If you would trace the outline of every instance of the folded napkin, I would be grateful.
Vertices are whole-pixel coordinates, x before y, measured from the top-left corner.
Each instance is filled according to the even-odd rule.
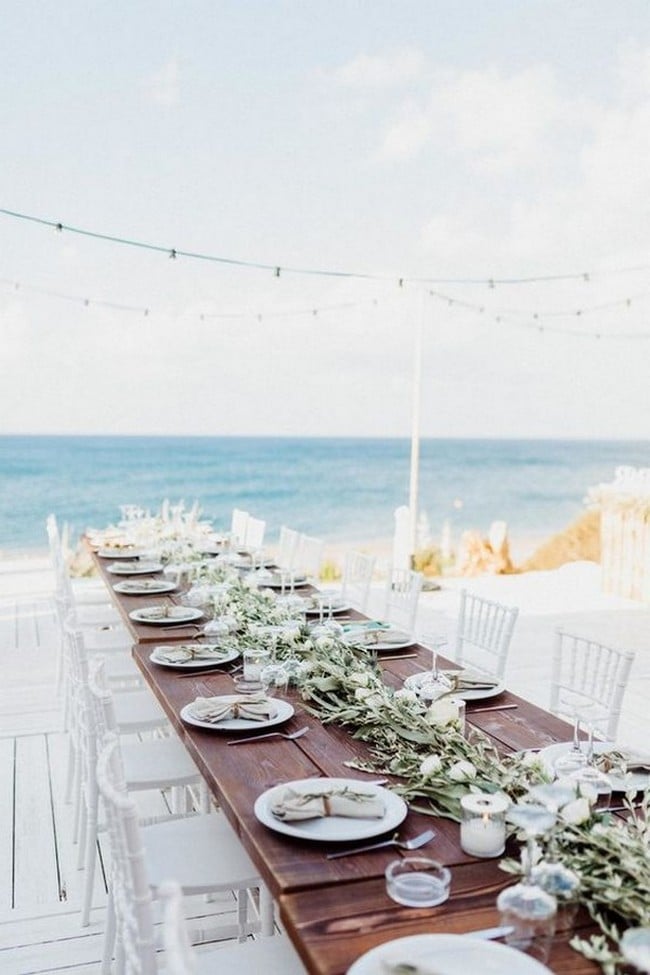
[[[139,592],[143,590],[150,590],[155,591],[161,587],[161,580],[142,579],[140,580],[127,580],[119,584],[122,592],[127,593],[130,591]]]
[[[650,771],[650,755],[624,749],[613,749],[595,756],[595,763],[604,773],[613,772],[617,774],[623,774],[626,772],[639,772]]]
[[[345,632],[353,633],[359,631],[390,630],[390,624],[377,620],[359,620],[347,623],[343,628]]]
[[[271,805],[271,812],[277,818],[284,821],[296,821],[335,816],[362,819],[378,819],[383,817],[385,812],[384,801],[379,795],[353,791],[348,787],[334,788],[328,791],[316,792],[311,789],[305,791],[293,786],[288,786]]]
[[[215,723],[225,720],[235,718],[257,721],[263,721],[274,718],[277,712],[276,703],[261,693],[245,695],[228,695],[210,698],[198,697],[191,705],[191,714],[200,720]]]
[[[213,644],[203,644],[201,645],[178,645],[167,648],[157,648],[157,656],[169,662],[178,663],[194,660],[213,659],[217,661],[224,659],[229,656],[230,650],[226,647]]]
[[[173,619],[177,618],[182,619],[186,616],[188,612],[187,608],[183,606],[165,605],[159,605],[145,608],[140,611],[140,615],[144,618],[151,620]]]
[[[399,645],[409,642],[411,635],[407,632],[391,628],[366,629],[358,631],[352,631],[349,635],[351,642],[368,647],[379,644]]]

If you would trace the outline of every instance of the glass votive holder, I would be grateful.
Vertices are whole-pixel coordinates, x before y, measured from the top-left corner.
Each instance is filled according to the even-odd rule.
[[[460,843],[463,851],[475,857],[484,858],[498,857],[505,851],[506,825],[505,815],[510,803],[506,796],[475,793],[461,798],[462,819],[460,827]]]
[[[260,681],[265,694],[273,696],[277,693],[286,693],[288,687],[289,677],[289,673],[286,667],[281,663],[269,663],[261,668]]]
[[[263,686],[261,678],[263,668],[270,663],[271,655],[269,650],[262,648],[246,648],[243,653],[243,669],[242,676],[235,681],[236,687],[240,692],[252,692],[262,690]]]
[[[451,874],[448,869],[435,860],[423,857],[405,857],[391,862],[386,869],[385,873],[387,894],[395,901],[406,906],[419,907],[431,907],[446,901],[449,896]]]

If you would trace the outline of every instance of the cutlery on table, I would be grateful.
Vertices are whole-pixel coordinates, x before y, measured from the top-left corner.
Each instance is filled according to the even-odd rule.
[[[409,851],[418,849],[426,844],[436,835],[434,830],[430,829],[407,841],[400,841],[397,837],[397,833],[393,838],[377,843],[331,853],[326,855],[326,859],[334,859],[365,852],[385,848],[395,847]]]
[[[379,658],[379,662],[391,661],[395,660],[414,659],[419,655],[415,653],[410,653],[408,654],[398,654],[389,656],[383,655]]]
[[[190,672],[176,675],[180,678],[199,678],[219,673],[227,675],[231,675],[243,669],[243,665],[238,665],[232,668],[224,669],[227,665],[228,661],[226,661],[219,666],[208,668],[204,668],[201,670],[194,670]]]
[[[307,726],[292,733],[273,732],[255,736],[233,740],[226,743],[229,745],[239,745],[245,743],[251,743],[271,738],[281,738],[287,740],[295,740],[301,737],[307,733],[309,729]]]
[[[519,705],[513,704],[505,704],[501,705],[497,705],[468,709],[465,716],[470,717],[474,714],[492,711],[497,711],[517,709]]]

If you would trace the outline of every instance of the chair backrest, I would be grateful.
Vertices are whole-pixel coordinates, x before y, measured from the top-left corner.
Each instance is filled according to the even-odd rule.
[[[375,557],[358,551],[349,551],[346,555],[345,560],[341,591],[342,599],[361,612],[366,612],[369,594],[375,563]]]
[[[473,665],[482,671],[499,678],[504,676],[514,626],[519,612],[518,607],[510,607],[461,589],[460,602],[452,655],[457,663]]]
[[[136,804],[128,796],[125,785],[118,740],[115,735],[108,735],[98,757],[97,766],[97,784],[105,804],[110,851],[110,874],[109,889],[116,930],[116,955],[124,961],[124,975],[155,975],[157,969],[150,886],[147,878]]]
[[[615,649],[593,640],[558,629],[556,633],[552,672],[550,710],[556,714],[569,717],[579,716],[591,723],[597,732],[610,740],[615,740],[621,713],[622,700],[635,656],[634,652]]]
[[[244,546],[247,551],[254,552],[261,549],[263,545],[266,527],[266,521],[249,516],[247,520],[246,529],[244,540]]]
[[[235,547],[244,545],[249,517],[249,513],[241,509],[234,508],[232,512],[230,532],[232,539],[232,543]]]
[[[299,537],[294,564],[294,567],[297,572],[303,572],[309,577],[319,579],[324,551],[324,541],[318,538],[312,537],[301,533]]]
[[[279,568],[286,569],[292,569],[296,558],[300,534],[297,530],[290,529],[286,526],[282,526],[280,530],[276,561]]]
[[[419,598],[422,587],[423,577],[421,573],[408,569],[397,569],[390,567],[388,574],[385,595],[384,616],[390,622],[403,628],[411,634],[414,630]]]

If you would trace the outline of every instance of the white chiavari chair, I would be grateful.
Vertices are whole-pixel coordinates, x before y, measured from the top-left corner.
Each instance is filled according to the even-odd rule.
[[[317,581],[320,577],[324,551],[324,541],[318,538],[306,535],[301,533],[298,540],[293,570],[297,573],[303,573],[306,577],[312,581]]]
[[[90,665],[85,699],[83,764],[80,797],[81,806],[79,832],[79,849],[78,866],[85,869],[81,924],[86,927],[89,923],[97,855],[97,842],[100,829],[96,768],[98,742],[102,742],[107,734],[119,735],[114,698],[106,686],[103,671],[104,658],[96,658]],[[194,788],[203,813],[209,810],[207,787],[181,741],[174,735],[167,738],[140,740],[131,736],[120,744],[126,787],[133,792],[169,791],[171,798],[172,816],[188,815],[191,811],[192,802],[189,790]],[[142,822],[152,823],[169,818],[169,812],[153,818],[149,817]]]
[[[234,507],[232,513],[230,531],[232,549],[243,548],[246,536],[248,521],[250,516],[248,512]]]
[[[108,735],[99,754],[97,764],[97,782],[106,809],[110,854],[109,901],[101,973],[107,975],[111,972],[111,958],[115,957],[117,975],[155,975],[157,968],[152,912],[152,899],[157,898],[160,885],[172,873],[185,895],[204,895],[221,891],[235,891],[238,896],[238,917],[235,925],[221,925],[220,936],[245,938],[257,925],[248,915],[250,889],[259,888],[262,933],[271,935],[274,931],[273,904],[254,866],[223,815],[197,816],[141,827],[138,821],[137,807],[126,791],[118,738]]]
[[[286,526],[282,526],[280,530],[276,561],[277,566],[282,569],[287,570],[293,569],[298,547],[300,537],[300,533],[296,530],[291,529]]]
[[[618,650],[594,640],[558,629],[556,633],[551,682],[550,710],[555,714],[567,717],[579,716],[591,725],[596,733],[612,741],[616,739],[623,698],[635,656],[635,652]]]
[[[341,589],[341,596],[344,603],[351,605],[355,609],[365,613],[367,608],[371,584],[376,560],[373,556],[357,551],[351,551],[346,554]]]
[[[423,577],[421,573],[410,570],[395,569],[391,568],[388,573],[384,601],[383,615],[386,620],[402,628],[409,633],[414,633],[419,598],[422,587]]]
[[[227,975],[235,970],[240,975],[257,975],[260,971],[267,975],[304,975],[306,970],[287,938],[280,935],[261,941],[247,941],[244,945],[228,946],[214,951],[194,952],[188,937],[183,911],[182,891],[176,881],[165,881],[159,889],[159,895],[164,904],[164,918],[163,935],[165,951],[164,966],[165,975]]]
[[[244,539],[244,548],[249,552],[254,553],[262,549],[264,541],[266,526],[266,521],[250,516],[247,521]]]
[[[455,631],[451,647],[451,655],[456,662],[462,665],[470,664],[483,672],[500,679],[504,677],[514,626],[519,612],[517,607],[510,607],[461,589],[459,608]]]

